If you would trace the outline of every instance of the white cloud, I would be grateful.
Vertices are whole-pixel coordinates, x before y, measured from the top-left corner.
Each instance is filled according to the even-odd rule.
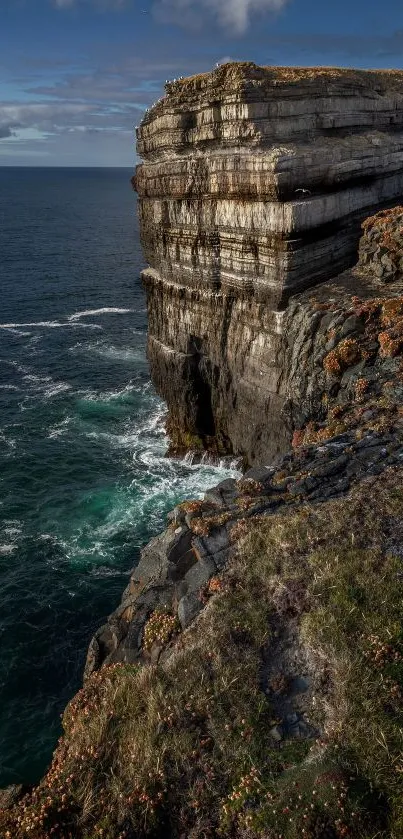
[[[212,16],[222,28],[233,34],[244,34],[254,14],[266,12],[279,12],[290,0],[154,0],[153,9],[156,19],[162,22],[170,22],[183,26],[189,25],[198,28],[205,22],[206,15]],[[50,0],[54,6],[60,9],[66,9],[90,4],[99,10],[122,9],[126,7],[133,7],[134,0]],[[136,5],[147,5],[147,0],[136,0]]]
[[[82,130],[82,126],[89,130],[118,130],[122,132],[131,131],[135,116],[133,112],[128,109],[117,114],[109,112],[109,109],[105,108],[101,111],[89,104],[61,102],[24,104],[16,103],[0,103],[0,139],[3,140],[13,136],[18,139],[27,135],[23,132],[32,131],[39,132],[41,136],[48,135],[61,134],[71,131]]]
[[[156,16],[162,20],[169,21],[180,24],[201,25],[206,13],[212,14],[223,28],[235,34],[243,34],[246,30],[254,13],[273,12],[279,11],[287,4],[288,0],[157,0],[155,7]]]

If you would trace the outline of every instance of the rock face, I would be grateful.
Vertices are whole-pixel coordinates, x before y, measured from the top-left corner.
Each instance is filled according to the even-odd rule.
[[[374,274],[385,282],[391,282],[403,279],[403,261],[402,257],[403,237],[403,206],[398,206],[391,209],[382,211],[365,221],[363,225],[364,234],[361,238],[359,250],[359,264],[361,268]]]
[[[184,502],[169,515],[167,529],[144,548],[139,565],[134,569],[120,605],[92,640],[87,660],[86,677],[105,663],[134,662],[145,659],[153,663],[171,654],[172,647],[157,643],[150,649],[145,649],[145,628],[152,615],[162,618],[166,614],[176,619],[178,628],[184,630],[198,615],[230,560],[239,538],[245,533],[250,519],[285,512],[306,502],[313,504],[344,495],[356,484],[367,480],[369,493],[371,484],[382,471],[401,467],[403,455],[403,282],[385,286],[380,279],[345,271],[336,281],[319,285],[315,290],[315,300],[308,291],[295,297],[284,313],[284,335],[279,362],[288,372],[290,394],[284,406],[290,425],[298,428],[293,435],[292,448],[267,465],[254,466],[238,481],[230,479],[209,490],[201,501]],[[252,434],[254,418],[251,412],[250,425]]]
[[[166,85],[166,96],[147,113],[138,131],[138,152],[145,162],[138,167],[133,183],[138,192],[142,243],[150,268],[143,272],[149,312],[149,356],[153,381],[168,405],[172,449],[178,451],[198,446],[244,456],[247,463],[267,461],[288,446],[294,428],[282,411],[289,387],[288,374],[282,363],[285,308],[290,296],[341,272],[354,262],[362,221],[372,210],[393,204],[403,193],[403,73],[321,69],[264,68],[251,64],[225,64],[213,72]]]

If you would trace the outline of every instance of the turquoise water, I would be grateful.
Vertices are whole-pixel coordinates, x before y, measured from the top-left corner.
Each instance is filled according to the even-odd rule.
[[[207,487],[232,473],[230,464],[198,466],[165,458],[164,407],[150,383],[145,351],[147,309],[138,276],[143,263],[138,234],[135,197],[130,187],[130,170],[86,170],[0,169],[0,700],[0,784],[35,781],[45,769],[60,732],[60,713],[80,684],[87,646],[92,634],[119,601],[131,568],[137,562],[141,545],[164,527],[166,513],[181,499],[201,496]]]

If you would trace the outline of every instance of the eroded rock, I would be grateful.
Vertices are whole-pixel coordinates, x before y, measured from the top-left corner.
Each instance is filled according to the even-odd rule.
[[[149,268],[142,273],[148,302],[149,330],[148,352],[154,384],[168,404],[172,454],[200,448],[243,456],[246,464],[262,464],[288,448],[294,428],[304,423],[304,415],[284,413],[284,406],[299,369],[308,365],[314,352],[316,363],[338,343],[326,330],[339,326],[338,311],[327,314],[295,308],[292,333],[288,335],[290,297],[338,274],[355,262],[361,221],[373,211],[397,201],[403,192],[403,97],[400,72],[258,67],[251,63],[228,63],[206,74],[166,85],[166,97],[147,112],[137,132],[137,149],[144,162],[137,167],[134,184],[138,192],[142,243]],[[390,275],[391,254],[384,248],[375,266],[373,248],[378,225],[371,226],[371,244],[362,244],[361,257],[369,267],[381,266],[380,278]],[[338,340],[359,332],[360,321],[354,313],[346,319]],[[291,337],[294,351],[288,367],[284,354],[284,341]]]

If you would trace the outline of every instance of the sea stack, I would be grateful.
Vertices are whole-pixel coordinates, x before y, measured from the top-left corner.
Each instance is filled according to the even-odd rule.
[[[355,262],[362,221],[375,211],[397,203],[403,194],[403,71],[362,71],[333,68],[289,68],[259,67],[252,63],[227,63],[208,73],[166,84],[166,97],[147,112],[137,132],[137,149],[144,162],[138,166],[133,183],[138,193],[142,243],[149,268],[142,273],[148,300],[150,365],[155,385],[168,404],[172,452],[197,447],[241,455],[248,464],[268,459],[288,446],[293,430],[282,415],[286,388],[277,359],[281,349],[283,313],[291,296],[341,273]]]

